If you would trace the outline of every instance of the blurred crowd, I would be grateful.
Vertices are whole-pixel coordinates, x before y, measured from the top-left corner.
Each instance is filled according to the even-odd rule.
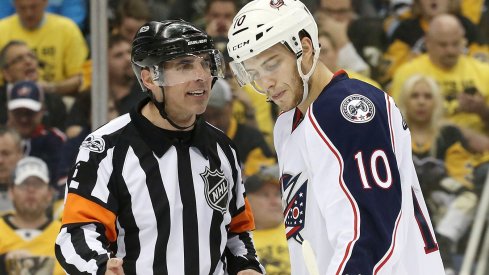
[[[319,23],[320,59],[334,72],[345,70],[350,77],[362,80],[382,89],[396,100],[411,131],[414,163],[432,218],[444,264],[456,274],[464,253],[474,216],[489,168],[489,0],[303,0]],[[61,272],[56,262],[44,261],[54,256],[54,244],[60,225],[65,182],[72,169],[79,146],[91,130],[91,89],[90,30],[98,27],[89,25],[89,0],[2,0],[0,4],[0,214],[0,275],[15,266],[12,262],[34,259],[30,264],[52,269],[55,275]],[[288,254],[284,231],[278,170],[273,145],[273,124],[280,111],[275,105],[249,87],[239,87],[228,69],[226,79],[216,81],[204,118],[225,133],[236,143],[241,159],[247,194],[255,216],[256,229],[253,235],[259,256],[269,274],[290,274]],[[132,39],[141,25],[150,20],[183,19],[196,23],[210,35],[229,63],[227,48],[227,32],[236,13],[247,0],[108,0],[108,46],[107,51],[108,69],[107,111],[110,119],[124,114],[145,97],[132,70],[130,56]]]

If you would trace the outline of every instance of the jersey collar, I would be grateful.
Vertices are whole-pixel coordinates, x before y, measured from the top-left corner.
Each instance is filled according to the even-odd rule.
[[[202,118],[198,117],[194,129],[186,132],[161,129],[153,124],[140,113],[142,109],[150,100],[149,98],[145,98],[134,108],[130,111],[130,117],[145,143],[152,149],[158,157],[162,157],[166,153],[168,149],[174,146],[180,145],[192,147],[196,147],[206,159],[208,155],[208,140],[206,131],[205,122]]]

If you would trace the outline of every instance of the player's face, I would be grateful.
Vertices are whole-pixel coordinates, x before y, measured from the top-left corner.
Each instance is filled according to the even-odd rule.
[[[13,171],[17,162],[19,161],[22,156],[22,153],[19,147],[15,143],[14,138],[9,134],[0,135],[0,182],[9,182],[10,180],[11,174]]]
[[[26,80],[37,81],[38,79],[38,61],[36,55],[25,45],[16,45],[12,46],[7,50],[5,58],[6,64],[3,70],[3,74],[6,80],[10,83],[14,83],[20,81]]]
[[[43,182],[40,178],[34,176],[30,176],[19,185],[15,185],[11,190],[11,194],[16,212],[25,217],[37,218],[41,217],[45,213],[51,202],[53,194],[51,189],[47,183]]]
[[[247,194],[252,210],[255,222],[256,228],[259,229],[267,229],[272,228],[277,226],[283,222],[283,216],[279,186],[278,184],[270,183],[266,183],[261,189],[255,192]]]
[[[296,107],[301,101],[303,90],[302,81],[298,73],[296,59],[294,55],[283,45],[280,43],[264,51],[256,56],[244,61],[244,67],[259,88],[258,89],[263,91],[274,103],[278,105],[281,111],[288,111]]]
[[[406,114],[409,121],[423,124],[430,123],[435,106],[435,102],[433,92],[428,84],[424,81],[419,81],[414,85],[412,90],[407,99],[406,106]]]

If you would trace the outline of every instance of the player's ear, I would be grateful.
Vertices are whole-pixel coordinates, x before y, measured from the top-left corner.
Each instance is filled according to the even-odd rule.
[[[305,36],[306,37],[301,38],[302,51],[302,60],[303,70],[304,72],[308,72],[311,67],[313,62],[314,50],[313,46],[312,41],[309,37]]]
[[[311,58],[314,54],[314,50],[313,46],[312,41],[309,37],[305,36],[306,37],[301,38],[302,49],[303,51],[303,55],[307,56],[311,56]]]

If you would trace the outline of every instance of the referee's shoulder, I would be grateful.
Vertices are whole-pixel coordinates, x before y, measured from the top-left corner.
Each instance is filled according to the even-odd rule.
[[[129,114],[130,113],[127,113],[112,120],[103,125],[91,133],[92,135],[96,136],[100,136],[109,135],[119,131],[121,129],[125,127],[131,122],[131,118]]]
[[[114,119],[103,125],[91,133],[86,137],[82,143],[80,148],[86,148],[92,152],[101,153],[106,151],[106,149],[114,147],[118,142],[122,132],[124,131],[131,122],[131,118],[129,114],[125,114]]]
[[[217,142],[227,144],[225,145],[230,145],[233,147],[235,147],[234,143],[223,131],[209,123],[205,121],[204,124],[205,129],[206,127],[206,132],[208,133],[210,137],[216,140]]]

